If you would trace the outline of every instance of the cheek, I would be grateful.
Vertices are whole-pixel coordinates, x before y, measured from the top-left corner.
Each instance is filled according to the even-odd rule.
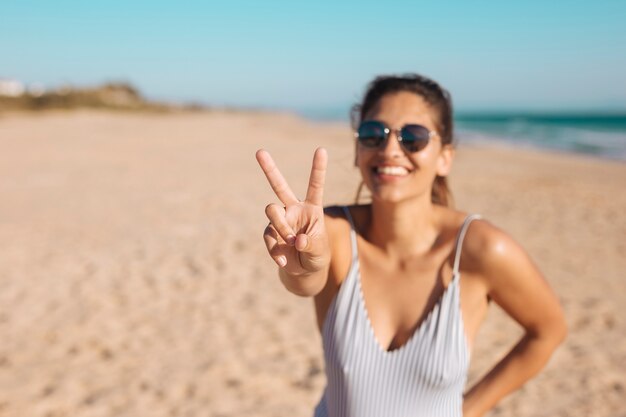
[[[428,151],[422,151],[413,158],[418,167],[422,169],[429,169],[436,165],[436,156],[432,152]]]
[[[418,170],[423,171],[428,171],[432,169],[436,166],[437,160],[437,150],[430,147],[428,147],[420,151],[412,154],[409,157],[409,158],[413,164]]]
[[[436,146],[428,146],[420,152],[419,152],[414,155],[414,159],[416,163],[425,168],[429,167],[433,169],[436,169],[440,153],[440,147]]]

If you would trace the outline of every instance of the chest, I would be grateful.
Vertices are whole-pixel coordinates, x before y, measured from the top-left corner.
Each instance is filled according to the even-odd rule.
[[[480,278],[467,273],[456,278],[455,284],[452,268],[444,262],[439,262],[439,269],[434,265],[409,263],[399,268],[391,268],[383,263],[374,261],[364,257],[358,264],[359,269],[356,283],[361,295],[364,311],[377,341],[381,348],[389,352],[403,347],[430,317],[435,309],[445,300],[454,303],[446,308],[458,309],[460,325],[470,346],[487,309],[486,290],[481,284]],[[454,301],[443,298],[454,283],[457,288]]]
[[[382,263],[369,260],[365,258],[360,261],[356,285],[359,287],[364,309],[377,341],[384,350],[391,351],[399,348],[405,344],[426,319],[440,300],[446,289],[451,284],[451,278],[446,274],[438,273],[435,269],[408,264],[399,269],[390,267]]]
[[[329,312],[329,318],[323,329],[323,335],[326,364],[332,375],[341,379],[347,379],[346,384],[351,387],[376,376],[376,382],[384,375],[390,375],[390,382],[403,380],[402,386],[411,387],[421,386],[436,390],[456,389],[462,385],[469,361],[469,349],[464,338],[458,309],[452,308],[458,304],[458,286],[451,283],[445,288],[434,305],[418,323],[411,323],[406,316],[413,313],[420,315],[421,311],[414,308],[415,300],[410,293],[415,289],[419,290],[421,286],[408,276],[393,276],[399,283],[393,288],[387,280],[386,285],[370,280],[370,286],[361,287],[360,270],[358,263],[346,277]],[[368,298],[368,292],[376,295]]]

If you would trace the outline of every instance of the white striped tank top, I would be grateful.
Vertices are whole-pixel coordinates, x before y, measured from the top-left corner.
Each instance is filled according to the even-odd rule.
[[[466,218],[456,239],[456,248],[452,279],[436,304],[406,343],[397,349],[390,351],[384,350],[377,341],[366,310],[361,287],[355,227],[347,207],[343,207],[351,226],[352,261],[348,274],[341,285],[327,312],[322,329],[322,337],[326,369],[327,385],[315,410],[314,417],[411,417],[462,417],[463,394],[470,357],[460,308],[459,265],[462,243],[467,228],[473,219],[482,218],[477,213]]]

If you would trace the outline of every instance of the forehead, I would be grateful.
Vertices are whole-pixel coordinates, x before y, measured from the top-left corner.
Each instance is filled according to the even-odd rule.
[[[370,111],[365,115],[364,119],[374,119],[382,121],[392,126],[400,126],[409,123],[416,123],[435,128],[434,123],[436,119],[435,113],[431,105],[426,102],[420,95],[410,92],[401,92],[389,93],[380,98]]]

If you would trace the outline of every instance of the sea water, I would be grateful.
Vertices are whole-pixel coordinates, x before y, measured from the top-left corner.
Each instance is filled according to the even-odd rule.
[[[455,117],[455,139],[458,143],[485,142],[496,142],[579,153],[617,160],[626,161],[626,111],[622,112],[571,112],[567,113],[545,112],[458,112]],[[349,121],[349,112],[347,108],[334,108],[300,111],[301,115],[314,120],[329,121]]]
[[[455,118],[458,135],[460,140],[474,141],[499,141],[517,144],[593,155],[618,160],[626,161],[626,114],[608,113],[580,113],[576,114],[534,113],[465,114],[461,113]]]

